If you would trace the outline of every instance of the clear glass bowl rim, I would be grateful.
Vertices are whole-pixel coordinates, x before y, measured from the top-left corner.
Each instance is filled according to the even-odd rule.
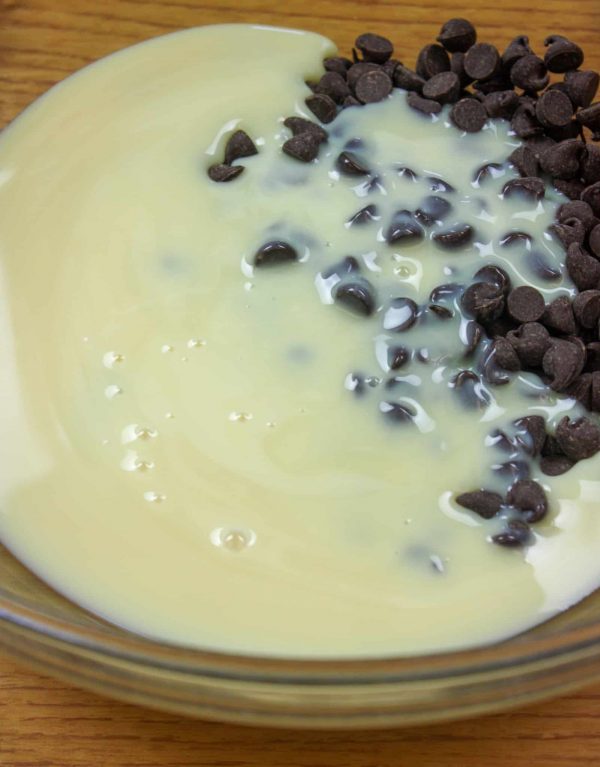
[[[0,595],[0,630],[3,622],[58,647],[126,661],[137,666],[186,674],[242,681],[256,681],[313,685],[386,683],[395,684],[427,680],[439,680],[499,672],[543,664],[547,667],[562,665],[581,657],[600,660],[600,622],[593,625],[557,632],[551,636],[519,641],[512,639],[485,646],[435,654],[367,659],[329,659],[278,658],[265,656],[227,653],[186,647],[154,641],[131,633],[112,635],[105,629],[81,625],[48,615]]]

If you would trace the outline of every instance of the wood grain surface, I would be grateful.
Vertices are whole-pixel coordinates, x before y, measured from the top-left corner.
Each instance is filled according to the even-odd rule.
[[[508,767],[600,765],[600,687],[517,712],[453,724],[384,732],[315,733],[254,729],[187,720],[109,701],[37,675],[0,657],[0,766],[8,767],[296,767]],[[392,37],[401,60],[412,64],[419,47],[433,39],[442,19],[461,14],[477,23],[481,39],[503,46],[513,35],[527,31],[538,50],[545,35],[554,32],[570,35],[586,49],[588,66],[600,69],[600,0],[496,0],[490,3],[477,2],[366,0],[159,0],[0,0],[0,126],[6,123],[37,96],[79,67],[122,47],[179,28],[218,22],[250,22],[307,28],[328,35],[346,52],[357,34],[368,29]]]

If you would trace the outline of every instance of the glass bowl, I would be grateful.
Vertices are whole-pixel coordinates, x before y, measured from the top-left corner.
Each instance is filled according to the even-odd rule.
[[[382,727],[441,721],[484,714],[558,695],[600,678],[600,593],[596,593],[562,615],[508,641],[475,650],[405,658],[347,661],[306,661],[248,657],[185,649],[144,639],[98,619],[53,591],[0,546],[0,650],[40,671],[102,694],[163,710],[203,718],[248,724],[290,727],[331,728]]]

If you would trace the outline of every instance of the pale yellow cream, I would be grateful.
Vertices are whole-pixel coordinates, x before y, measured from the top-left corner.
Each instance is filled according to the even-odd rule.
[[[515,283],[538,284],[516,252],[498,247],[503,232],[519,228],[541,238],[559,200],[550,193],[539,207],[504,203],[497,194],[512,170],[476,189],[470,179],[483,162],[503,162],[515,142],[501,125],[464,137],[443,118],[433,122],[409,111],[400,92],[385,103],[342,113],[318,162],[306,167],[281,154],[283,116],[305,114],[306,80],[317,77],[334,44],[314,34],[247,26],[217,26],[181,32],[121,52],[68,79],[29,109],[0,137],[0,538],[33,570],[62,592],[104,618],[145,635],[191,646],[285,656],[342,657],[410,654],[464,647],[497,640],[529,627],[576,602],[600,583],[598,459],[586,460],[561,478],[540,477],[551,498],[551,515],[535,529],[536,543],[524,551],[508,551],[488,542],[500,523],[484,521],[453,503],[452,494],[487,483],[493,451],[483,446],[490,431],[527,412],[556,416],[576,409],[570,400],[536,402],[523,396],[524,379],[493,390],[493,405],[475,415],[461,408],[447,383],[451,364],[441,359],[456,342],[457,325],[426,325],[395,339],[400,343],[429,345],[437,362],[407,367],[402,394],[419,405],[417,426],[389,426],[378,409],[389,398],[385,350],[393,335],[382,327],[382,310],[370,319],[356,318],[334,305],[319,272],[352,253],[378,290],[380,307],[394,294],[422,301],[438,283],[466,279],[489,259],[508,268]],[[419,204],[429,175],[442,176],[458,188],[453,219],[473,223],[481,244],[455,254],[438,251],[427,241],[408,250],[383,243],[382,231],[393,210]],[[240,178],[226,185],[209,182],[205,168],[222,157],[225,140],[237,126],[247,130],[260,148]],[[332,163],[346,140],[360,136],[386,190],[365,195],[361,182],[338,177]],[[255,248],[276,235],[301,244],[302,262],[262,271],[251,267]],[[366,202],[377,202],[382,220],[360,229],[343,225]],[[359,370],[373,379],[362,399],[349,392],[348,374]],[[570,290],[569,283],[539,283],[548,298]],[[416,184],[397,174],[396,165],[408,165],[421,175]],[[547,238],[546,258],[558,264],[563,251]]]

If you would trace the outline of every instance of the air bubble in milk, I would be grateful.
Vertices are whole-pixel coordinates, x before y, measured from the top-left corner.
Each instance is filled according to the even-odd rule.
[[[164,344],[161,348],[161,353],[166,354],[174,351],[174,347],[172,345],[168,344]]]
[[[108,369],[112,369],[118,364],[124,362],[125,358],[123,354],[113,351],[108,351],[103,356],[103,365]]]
[[[255,545],[257,537],[255,532],[251,529],[245,528],[218,527],[211,531],[210,536],[210,541],[214,546],[225,549],[232,552],[239,553]]]
[[[151,503],[163,503],[166,499],[166,495],[155,491],[147,491],[143,493],[144,500],[145,500]]]
[[[112,385],[107,386],[104,391],[106,398],[111,400],[122,393],[122,388],[114,384],[110,384]]]
[[[129,424],[121,431],[121,440],[123,444],[131,443],[137,440],[141,440],[145,441],[156,438],[158,434],[157,430],[147,427],[141,426],[137,424]]]
[[[251,413],[240,411],[232,411],[229,415],[229,420],[233,422],[247,422],[252,420],[253,416]]]
[[[123,470],[130,472],[135,472],[144,473],[154,468],[155,465],[153,461],[140,458],[137,452],[132,450],[128,450],[120,465]]]
[[[187,343],[187,347],[190,349],[201,348],[206,346],[206,340],[199,338],[190,338]]]

